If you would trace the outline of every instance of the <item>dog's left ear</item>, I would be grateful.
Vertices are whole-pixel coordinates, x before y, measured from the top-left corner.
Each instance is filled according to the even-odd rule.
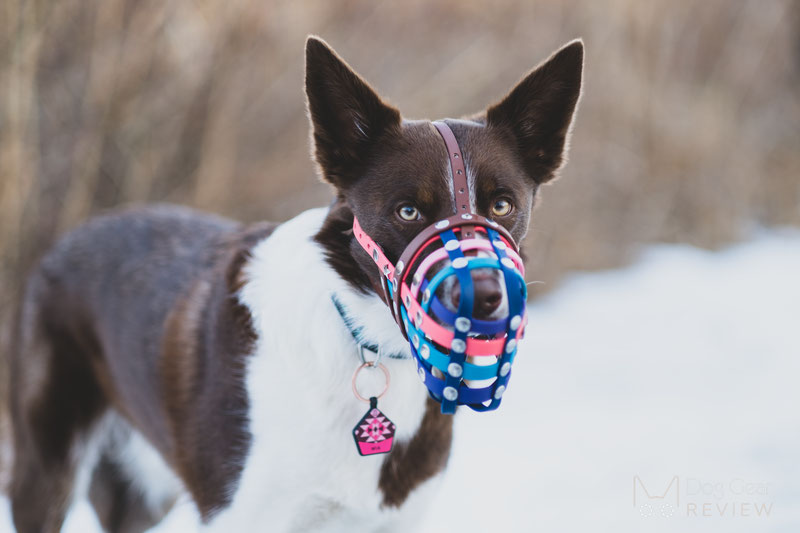
[[[584,48],[582,40],[575,40],[562,48],[532,71],[500,102],[488,108],[486,112],[486,122],[491,127],[501,128],[511,134],[515,147],[528,174],[539,184],[552,179],[564,160],[569,130],[581,90]]]
[[[314,157],[320,168],[324,179],[341,190],[346,188],[356,180],[362,163],[369,157],[375,145],[382,136],[400,126],[401,118],[399,111],[383,102],[376,92],[356,73],[322,40],[312,36],[306,41],[306,90],[314,140]]]

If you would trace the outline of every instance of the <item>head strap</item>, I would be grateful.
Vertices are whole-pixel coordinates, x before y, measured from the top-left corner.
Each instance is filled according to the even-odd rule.
[[[457,141],[450,127],[444,121],[435,121],[433,124],[445,142],[449,157],[456,208],[456,214],[466,213],[470,213],[469,185],[463,156]]]

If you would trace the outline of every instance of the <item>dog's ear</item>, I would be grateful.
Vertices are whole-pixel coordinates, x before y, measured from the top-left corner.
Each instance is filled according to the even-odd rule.
[[[490,127],[502,128],[510,134],[527,173],[539,184],[552,179],[564,160],[570,126],[581,91],[584,47],[581,40],[575,40],[559,50],[520,81],[503,100],[487,109],[486,120]]]
[[[341,190],[356,180],[360,166],[369,156],[372,149],[381,136],[399,127],[401,119],[398,110],[384,103],[374,90],[356,73],[322,40],[312,36],[306,41],[306,75],[305,80],[308,108],[313,131],[314,157],[321,169],[323,178]]]

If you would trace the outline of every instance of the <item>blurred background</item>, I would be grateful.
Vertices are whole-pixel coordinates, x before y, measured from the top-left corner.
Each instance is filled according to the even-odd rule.
[[[560,276],[576,270],[607,269],[625,264],[642,244],[669,241],[714,249],[745,237],[754,227],[800,225],[800,3],[789,0],[603,1],[456,0],[388,2],[367,1],[159,0],[0,0],[0,346],[7,346],[13,309],[26,273],[53,240],[95,213],[133,202],[174,201],[245,220],[285,220],[307,208],[328,203],[332,192],[317,179],[310,158],[303,88],[303,45],[307,33],[319,34],[409,118],[456,117],[479,110],[500,98],[523,74],[571,38],[582,37],[586,43],[585,84],[568,163],[557,183],[545,188],[526,243],[529,276],[544,283],[531,286],[534,299],[557,286]],[[7,374],[0,363],[0,393]]]

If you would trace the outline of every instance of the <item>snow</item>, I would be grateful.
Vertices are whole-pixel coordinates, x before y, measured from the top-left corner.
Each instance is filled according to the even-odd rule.
[[[762,233],[749,242],[714,253],[676,244],[649,247],[633,265],[622,270],[574,275],[552,293],[531,305],[527,340],[515,363],[514,376],[500,410],[487,414],[464,413],[457,418],[453,453],[441,491],[435,497],[423,531],[528,531],[703,532],[799,531],[800,523],[800,231],[779,230]],[[170,533],[194,530],[193,514],[189,502],[179,506],[155,532]],[[83,504],[74,510],[64,531],[90,533],[98,527],[89,507]],[[0,501],[0,532],[11,531],[7,501]],[[662,494],[676,475],[678,501],[670,491],[662,500],[646,498],[642,486],[653,496]]]

